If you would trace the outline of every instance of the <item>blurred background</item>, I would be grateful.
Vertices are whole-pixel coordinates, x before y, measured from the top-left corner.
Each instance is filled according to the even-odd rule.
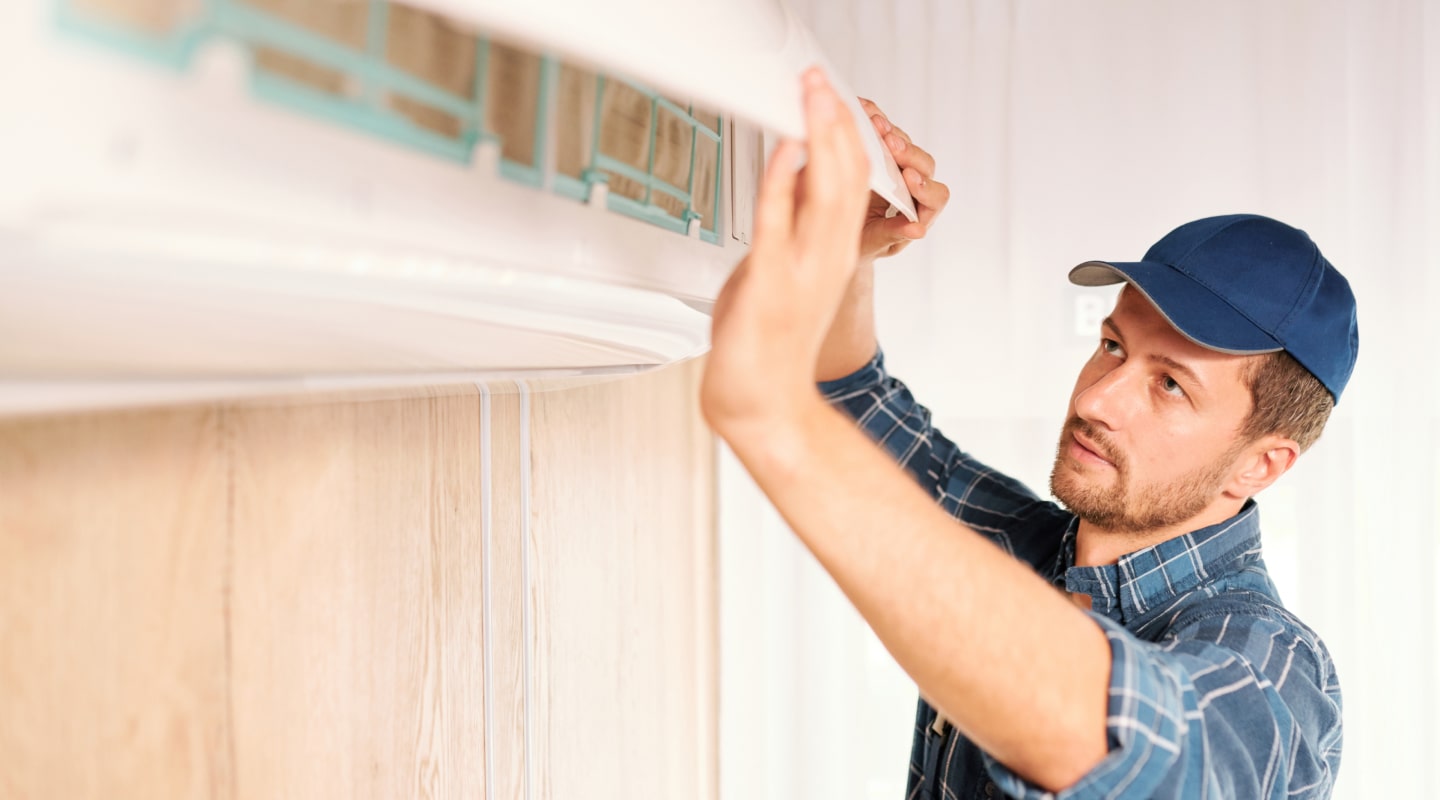
[[[968,451],[1045,494],[1066,399],[1115,292],[1073,288],[1064,277],[1070,266],[1091,258],[1136,260],[1161,234],[1190,219],[1238,211],[1271,215],[1307,231],[1352,283],[1359,305],[1361,344],[1357,370],[1322,439],[1280,483],[1259,496],[1267,562],[1286,603],[1325,638],[1345,691],[1345,748],[1335,798],[1440,797],[1440,591],[1434,578],[1440,563],[1440,220],[1440,3],[1423,0],[1115,1],[1013,0],[795,0],[793,4],[848,81],[933,154],[954,198],[928,238],[877,268],[880,340],[892,371],[933,411],[939,428]],[[722,624],[721,787],[725,798],[902,797],[916,690],[727,454],[720,467]]]

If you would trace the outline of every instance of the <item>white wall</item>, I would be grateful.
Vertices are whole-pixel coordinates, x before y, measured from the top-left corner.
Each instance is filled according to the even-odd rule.
[[[1430,228],[1440,216],[1440,2],[1351,0],[1081,2],[1002,0],[797,0],[794,5],[851,83],[935,154],[955,197],[930,238],[880,269],[880,334],[892,368],[934,412],[942,429],[968,449],[1043,491],[1068,391],[1095,335],[1083,312],[1096,302],[1063,278],[1069,266],[1090,258],[1137,259],[1157,237],[1183,221],[1212,214],[1254,210],[1306,229],[1351,281],[1360,304],[1361,352],[1358,367],[1323,439],[1282,482],[1260,497],[1268,561],[1287,603],[1323,635],[1334,654],[1345,694],[1347,736],[1336,797],[1440,796],[1440,779],[1431,768],[1440,754],[1440,590],[1440,354],[1440,236]],[[914,693],[833,586],[792,540],[733,463],[722,465],[722,794],[737,797],[900,797],[904,783]]]

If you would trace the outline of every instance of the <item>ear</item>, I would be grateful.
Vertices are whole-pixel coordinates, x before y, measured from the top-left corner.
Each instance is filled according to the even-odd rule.
[[[1245,498],[1253,496],[1273,483],[1293,466],[1300,452],[1300,448],[1294,440],[1275,434],[1271,434],[1262,437],[1246,447],[1237,459],[1225,488],[1226,493],[1236,497]]]

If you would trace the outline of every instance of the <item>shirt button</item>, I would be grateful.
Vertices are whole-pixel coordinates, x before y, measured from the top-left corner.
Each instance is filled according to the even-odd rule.
[[[997,788],[993,781],[990,781],[985,784],[984,791],[986,797],[995,797],[996,795]]]

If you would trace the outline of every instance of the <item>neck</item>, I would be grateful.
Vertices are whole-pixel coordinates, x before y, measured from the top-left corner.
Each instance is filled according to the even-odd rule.
[[[1188,519],[1170,526],[1143,531],[1117,531],[1101,528],[1081,519],[1077,531],[1075,549],[1075,566],[1102,566],[1115,564],[1120,557],[1202,528],[1225,521],[1240,511],[1244,503],[1243,497],[1234,499],[1222,497],[1198,514]]]

